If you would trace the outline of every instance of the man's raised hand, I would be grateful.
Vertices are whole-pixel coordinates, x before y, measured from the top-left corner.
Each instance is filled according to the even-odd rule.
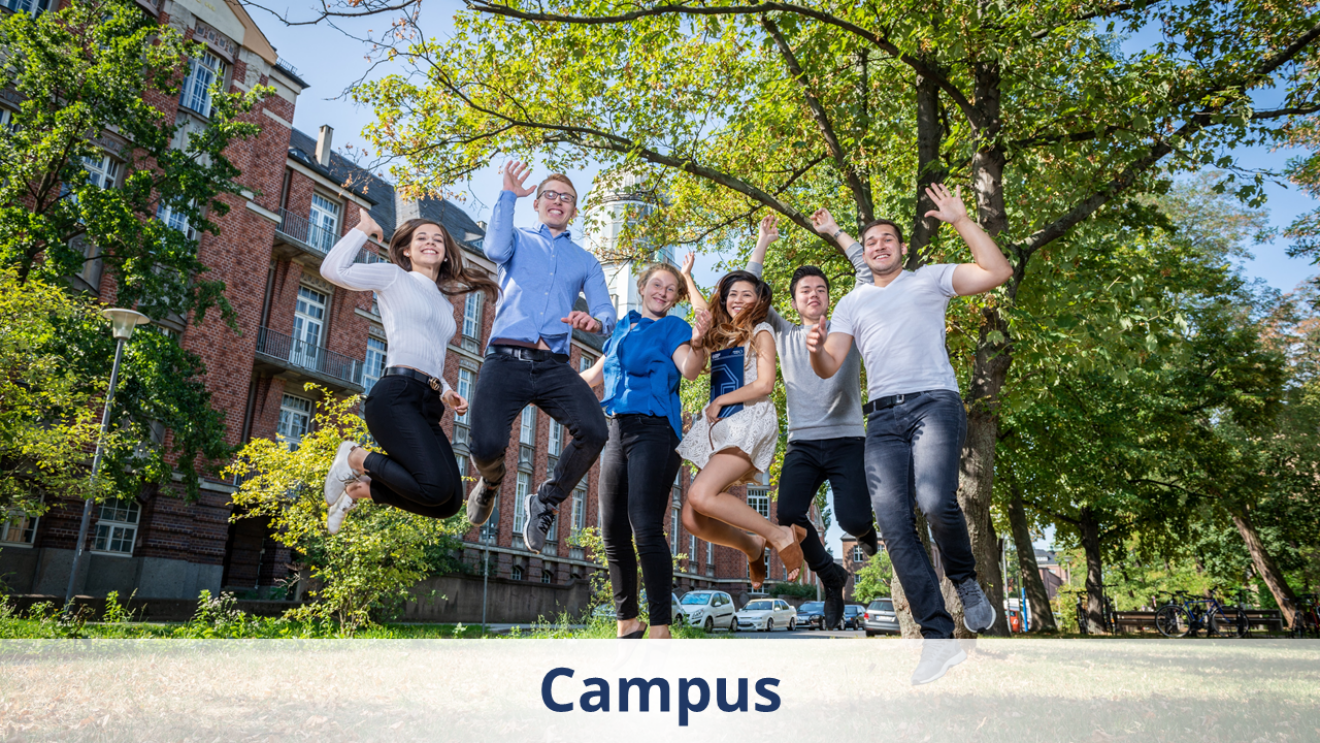
[[[823,313],[817,324],[812,325],[806,336],[806,341],[809,352],[814,354],[824,347],[825,340],[828,334],[826,327],[826,318]]]
[[[839,228],[834,218],[826,208],[818,208],[811,216],[811,221],[815,229],[818,233],[832,238],[834,234]]]
[[[926,189],[926,193],[937,208],[926,212],[925,217],[935,217],[944,222],[955,225],[959,220],[969,218],[965,205],[961,197],[961,190],[958,186],[953,194],[942,184],[933,184]]]
[[[520,161],[507,161],[503,169],[503,189],[513,192],[517,197],[523,197],[532,194],[536,190],[535,186],[522,187],[530,173],[531,166]]]
[[[565,323],[576,329],[591,333],[598,333],[602,327],[600,322],[588,313],[578,310],[573,310],[566,318],[561,318],[561,322]]]

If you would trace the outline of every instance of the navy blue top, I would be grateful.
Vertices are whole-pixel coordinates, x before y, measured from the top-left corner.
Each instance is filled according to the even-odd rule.
[[[692,329],[687,322],[677,316],[667,316],[657,320],[643,318],[637,311],[631,311],[623,321],[619,322],[605,347],[603,410],[610,415],[641,414],[660,416],[668,418],[677,435],[682,438],[681,402],[678,394],[681,375],[672,358],[678,347],[691,341]]]

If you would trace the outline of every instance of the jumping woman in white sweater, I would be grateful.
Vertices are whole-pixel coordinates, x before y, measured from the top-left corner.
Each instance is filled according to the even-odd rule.
[[[366,498],[424,516],[446,518],[455,515],[464,504],[463,489],[454,454],[440,424],[446,405],[462,415],[469,405],[443,378],[446,345],[457,330],[449,297],[481,289],[493,299],[498,290],[491,280],[465,272],[460,248],[443,226],[423,219],[411,219],[398,227],[391,238],[389,252],[392,263],[361,264],[353,262],[370,236],[381,239],[381,227],[364,211],[360,223],[337,243],[323,261],[321,273],[330,282],[353,291],[375,291],[388,343],[387,366],[365,401],[364,416],[370,434],[388,453],[368,452],[349,440],[340,445],[325,482],[329,532],[335,534],[357,500]]]

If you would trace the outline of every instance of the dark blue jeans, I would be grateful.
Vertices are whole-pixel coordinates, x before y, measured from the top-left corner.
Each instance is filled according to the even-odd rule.
[[[946,610],[935,570],[916,530],[914,504],[925,513],[934,541],[939,548],[946,576],[955,584],[977,575],[965,519],[957,500],[960,457],[966,431],[966,412],[958,392],[935,389],[868,415],[865,455],[866,476],[879,529],[894,568],[924,638],[953,638],[954,620]]]
[[[676,450],[680,440],[666,417],[635,414],[622,414],[608,421],[609,438],[601,457],[599,500],[599,518],[604,549],[608,564],[618,621],[638,617],[637,569],[639,558],[646,592],[651,625],[664,626],[671,624],[672,554],[664,532],[664,517],[671,500],[671,489],[682,461]]]
[[[808,440],[790,440],[783,462],[779,484],[777,516],[781,525],[801,525],[807,530],[807,537],[801,544],[807,566],[819,574],[833,566],[833,556],[828,553],[808,515],[818,490],[827,479],[830,483],[834,501],[834,514],[841,528],[852,536],[862,536],[873,528],[864,464],[864,437],[843,437],[832,439]]]
[[[564,501],[594,464],[608,437],[605,418],[595,393],[563,357],[534,361],[521,359],[495,351],[489,351],[479,373],[470,405],[472,423],[470,449],[472,461],[484,479],[490,483],[502,482],[506,469],[504,460],[513,421],[527,405],[534,404],[568,429],[572,439],[563,449],[551,478],[538,488],[538,499],[554,508]]]

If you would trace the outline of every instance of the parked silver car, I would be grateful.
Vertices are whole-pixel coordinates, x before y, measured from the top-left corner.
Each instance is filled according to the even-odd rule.
[[[724,628],[732,632],[737,630],[734,601],[730,595],[723,591],[697,590],[686,593],[680,600],[680,607],[686,615],[687,623],[696,627],[702,627],[706,632],[711,632],[718,628]]]
[[[773,598],[752,600],[736,614],[738,629],[746,631],[773,631],[776,626],[786,629],[791,632],[796,629],[797,611],[784,600]]]
[[[900,628],[894,609],[892,598],[880,598],[872,601],[862,615],[862,626],[868,638],[882,633],[896,634],[900,633]]]

